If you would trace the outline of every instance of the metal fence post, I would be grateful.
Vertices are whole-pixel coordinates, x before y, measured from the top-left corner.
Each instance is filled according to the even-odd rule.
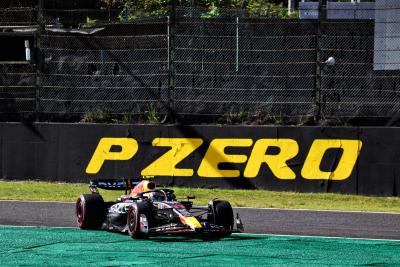
[[[36,33],[36,79],[35,102],[35,120],[38,121],[41,119],[39,117],[40,113],[40,93],[42,81],[41,80],[42,69],[43,65],[42,46],[42,36],[45,32],[43,8],[44,6],[44,0],[38,0],[38,8],[37,6],[38,11],[37,18],[38,30]]]
[[[236,17],[236,72],[240,71],[239,70],[239,17]]]
[[[316,63],[315,84],[315,88],[314,111],[314,122],[319,123],[321,116],[321,80],[322,70],[321,57],[322,35],[322,24],[326,19],[326,14],[327,0],[319,0],[318,13],[317,29],[316,44]]]
[[[170,16],[167,16],[167,69],[169,73],[170,67]]]
[[[175,57],[175,36],[176,18],[176,14],[177,0],[170,0],[170,16],[168,16],[168,38],[167,36],[168,42],[168,115],[171,121],[176,121],[175,114],[174,100],[175,96],[175,63],[174,65]]]

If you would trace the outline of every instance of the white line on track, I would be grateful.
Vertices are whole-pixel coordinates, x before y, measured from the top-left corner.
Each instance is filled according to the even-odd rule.
[[[52,204],[56,203],[69,204],[73,204],[76,202],[70,202],[54,201],[39,201],[41,200],[36,201],[20,200],[0,200],[0,202],[15,202],[32,203],[45,203]]]
[[[348,237],[344,237],[336,236],[338,237],[322,236],[312,236],[296,235],[292,235],[272,234],[264,234],[244,233],[236,233],[234,234],[243,235],[248,235],[263,236],[267,236],[286,237],[292,237],[311,238],[315,238],[334,239],[341,239],[358,240],[362,240],[381,241],[389,241],[400,242],[400,240],[394,239],[378,239],[364,238]]]
[[[20,226],[14,225],[1,225],[0,223],[0,227],[4,227],[21,228],[46,228],[63,229],[78,229],[78,227],[61,227],[51,226],[53,227],[47,226],[35,226],[29,225],[25,226],[19,225]]]
[[[381,214],[387,214],[400,215],[400,212],[391,212],[367,211],[356,211],[358,210],[353,211],[349,210],[350,211],[342,210],[328,210],[308,209],[301,209],[277,208],[262,208],[244,207],[232,207],[235,209],[247,209],[266,210],[273,210],[292,211],[308,211],[313,212],[311,211],[320,212],[330,212],[349,213],[362,213]]]

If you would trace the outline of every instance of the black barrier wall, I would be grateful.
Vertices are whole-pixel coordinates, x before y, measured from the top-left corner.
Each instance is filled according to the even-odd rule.
[[[95,178],[125,178],[140,177],[144,175],[154,176],[161,183],[168,186],[238,188],[306,192],[329,192],[366,195],[397,196],[400,189],[400,152],[400,128],[288,127],[250,126],[175,126],[136,125],[72,124],[33,124],[1,123],[0,128],[1,138],[0,171],[2,179],[34,179],[49,181],[86,182]]]

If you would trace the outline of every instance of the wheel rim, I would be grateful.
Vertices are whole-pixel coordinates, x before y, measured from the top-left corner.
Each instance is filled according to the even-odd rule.
[[[76,214],[78,223],[80,224],[82,223],[83,215],[83,211],[82,202],[79,198],[76,208]]]
[[[129,229],[132,233],[133,232],[135,231],[136,221],[136,213],[134,209],[132,209],[129,216]]]

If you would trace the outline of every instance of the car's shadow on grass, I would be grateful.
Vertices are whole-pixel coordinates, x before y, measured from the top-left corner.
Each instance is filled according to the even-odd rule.
[[[221,241],[226,242],[233,241],[250,240],[254,240],[258,238],[257,236],[231,235],[233,236],[221,238],[200,237],[196,236],[197,237],[183,236],[164,236],[152,237],[148,238],[149,241],[160,242],[189,242],[193,243],[200,242],[217,242]]]
[[[243,234],[232,234],[231,236],[222,238],[215,238],[204,236],[203,237],[198,235],[189,236],[169,235],[152,236],[145,238],[136,240],[144,240],[158,242],[167,242],[165,243],[172,242],[211,242],[222,241],[227,242],[231,241],[250,240],[255,240],[261,238],[257,236],[251,236]],[[112,234],[121,235],[125,236],[129,236],[128,233],[119,232],[115,231],[106,231]],[[102,230],[97,230],[100,231],[104,231]],[[134,240],[136,239],[131,239]]]

